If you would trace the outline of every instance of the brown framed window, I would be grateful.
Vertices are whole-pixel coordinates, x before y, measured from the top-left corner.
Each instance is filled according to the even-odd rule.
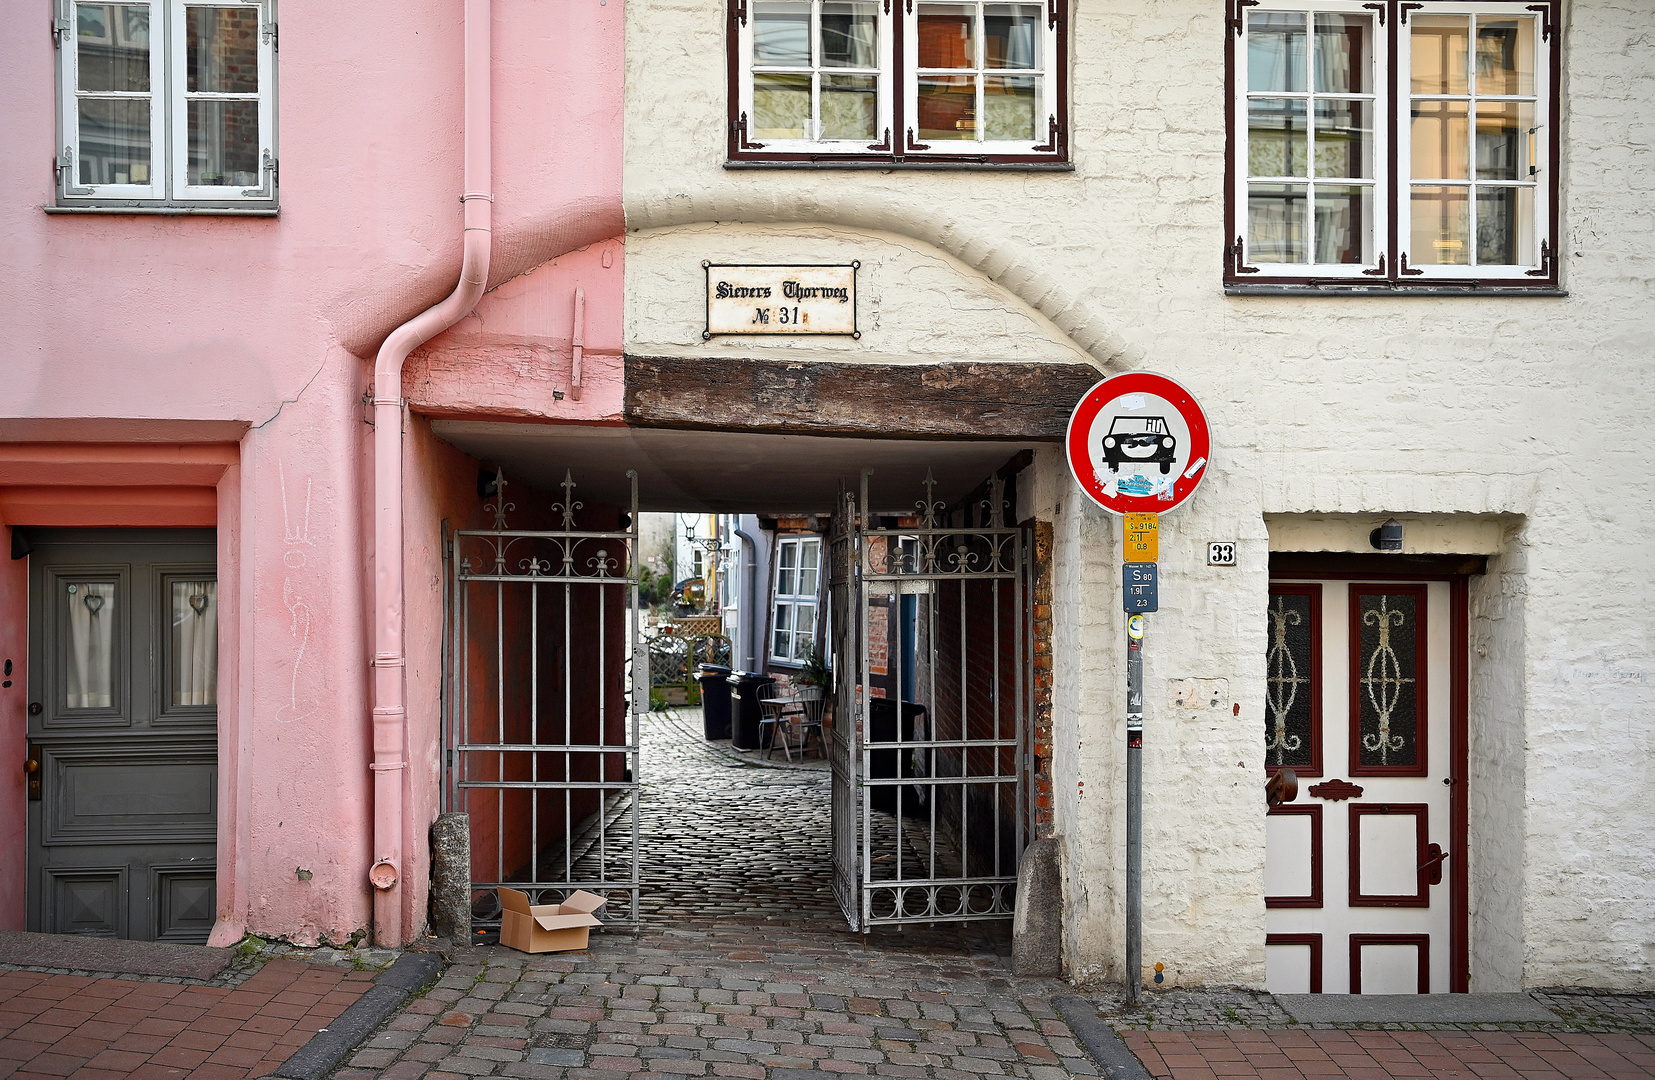
[[[1231,0],[1227,53],[1229,91],[1225,285],[1231,291],[1556,291],[1560,0],[1416,0]]]
[[[995,0],[729,0],[729,158],[731,163],[994,165],[1067,165],[1066,13],[1064,0],[1013,2]]]

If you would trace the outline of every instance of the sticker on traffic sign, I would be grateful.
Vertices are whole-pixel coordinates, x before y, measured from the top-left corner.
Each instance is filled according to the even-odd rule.
[[[1191,394],[1173,380],[1150,372],[1130,372],[1099,382],[1081,398],[1071,417],[1066,440],[1071,471],[1086,494],[1103,509],[1119,515],[1134,511],[1168,513],[1188,499],[1206,474],[1211,448],[1207,419]]]

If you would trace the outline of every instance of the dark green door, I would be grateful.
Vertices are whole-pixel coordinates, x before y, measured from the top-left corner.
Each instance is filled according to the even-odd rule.
[[[29,757],[37,766],[30,776],[28,922],[31,931],[203,944],[214,923],[216,862],[218,604],[215,537],[211,530],[35,530],[30,558]]]

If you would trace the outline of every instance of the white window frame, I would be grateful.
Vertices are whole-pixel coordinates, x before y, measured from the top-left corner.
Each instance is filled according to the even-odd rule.
[[[987,43],[983,21],[984,5],[1027,0],[948,0],[949,6],[961,5],[974,7],[975,66],[968,69],[923,69],[918,66],[918,19],[925,0],[915,0],[911,10],[906,10],[904,44],[905,153],[918,157],[949,154],[1033,155],[1049,142],[1050,125],[1059,123],[1057,99],[1058,32],[1054,21],[1045,17],[1049,8],[1045,2],[1026,4],[1041,8],[1043,27],[1041,38],[1042,67],[995,69],[982,66]],[[979,138],[972,140],[936,140],[926,144],[917,126],[919,81],[923,77],[973,76],[975,83],[975,113]],[[1036,137],[1029,140],[985,140],[980,137],[984,110],[984,78],[993,76],[1036,77],[1040,85],[1036,110]],[[1047,125],[1043,126],[1040,118],[1046,118]]]
[[[754,9],[759,0],[748,0],[749,14],[739,27],[740,54],[739,81],[740,112],[745,125],[742,140],[747,143],[760,142],[762,147],[776,153],[836,154],[863,154],[880,141],[881,134],[889,131],[892,121],[892,80],[893,18],[883,3],[873,0],[877,19],[879,67],[875,69],[824,67],[821,62],[821,9],[823,0],[797,0],[811,4],[809,29],[811,61],[809,68],[757,67],[753,62],[756,19]],[[753,130],[754,74],[803,74],[807,71],[812,79],[812,118],[806,122],[817,130],[803,139],[781,139],[763,138]],[[875,133],[870,139],[824,139],[819,137],[821,76],[825,74],[877,75],[877,97]]]
[[[278,148],[276,138],[276,0],[125,0],[127,6],[148,7],[150,19],[151,164],[149,184],[81,184],[79,173],[81,154],[78,102],[85,94],[78,90],[79,0],[56,0],[54,26],[57,52],[58,150],[56,209],[76,207],[274,213],[277,201]],[[186,9],[192,7],[242,8],[259,12],[257,95],[187,93]],[[189,136],[187,118],[189,99],[252,99],[258,100],[259,149],[258,186],[189,185],[188,180]],[[99,93],[90,96],[137,96]]]
[[[810,0],[811,68],[754,67],[756,0],[729,0],[732,32],[730,62],[730,156],[732,160],[801,160],[819,164],[841,158],[880,163],[914,161],[1065,165],[1067,161],[1067,0],[957,0],[976,8],[976,68],[921,71],[918,67],[918,22],[922,0],[874,0],[879,36],[878,100],[873,139],[765,139],[754,128],[754,73],[812,73],[812,124],[818,125],[821,74],[875,74],[871,69],[825,68],[820,65],[821,0]],[[919,79],[922,75],[975,76],[978,118],[983,116],[983,75],[1037,78],[1036,137],[1027,141],[939,140],[927,143],[919,139],[917,121]],[[983,69],[983,6],[996,3],[1020,2],[1040,8],[1042,20],[1042,59],[1040,68]]]
[[[1388,181],[1389,117],[1388,35],[1380,25],[1379,12],[1361,7],[1361,0],[1289,0],[1245,9],[1249,32],[1255,15],[1286,12],[1306,15],[1305,91],[1250,91],[1248,36],[1239,41],[1234,82],[1235,98],[1232,105],[1238,145],[1234,193],[1239,229],[1248,265],[1257,267],[1261,276],[1284,277],[1354,278],[1359,280],[1377,270],[1388,237],[1390,197]],[[1369,246],[1374,258],[1364,263],[1258,263],[1251,258],[1249,190],[1256,183],[1306,186],[1307,215],[1304,245],[1312,259],[1316,251],[1314,194],[1316,186],[1367,186],[1372,190]],[[1351,178],[1315,178],[1314,121],[1314,98],[1366,99],[1372,104],[1371,123],[1372,146],[1367,179],[1353,182]],[[1249,102],[1254,99],[1285,98],[1305,102],[1307,177],[1262,177],[1250,175],[1249,134]],[[1314,91],[1314,21],[1316,14],[1337,14],[1365,18],[1372,30],[1368,82],[1371,92],[1365,95],[1324,94]]]
[[[770,613],[770,627],[765,653],[771,661],[786,664],[802,664],[805,658],[798,646],[799,623],[797,616],[800,610],[808,607],[810,640],[815,643],[821,599],[822,567],[822,537],[815,535],[779,536],[774,547]],[[798,574],[802,561],[798,555],[808,548],[816,551],[815,588],[809,593],[797,591]],[[782,592],[781,585],[785,549],[796,552],[791,570],[794,574],[794,592]],[[779,620],[785,605],[790,617],[785,631],[788,636],[788,654],[776,651],[777,632],[783,629]]]
[[[1431,5],[1413,15],[1470,15],[1473,21],[1470,30],[1472,46],[1467,49],[1467,65],[1475,66],[1476,19],[1480,16],[1529,19],[1535,50],[1532,95],[1476,95],[1474,79],[1469,82],[1466,95],[1419,95],[1426,98],[1463,100],[1524,101],[1532,102],[1534,127],[1530,129],[1528,154],[1531,170],[1524,180],[1481,181],[1477,178],[1476,125],[1474,116],[1468,116],[1468,180],[1413,180],[1411,164],[1412,139],[1398,138],[1397,154],[1399,247],[1410,268],[1438,278],[1457,279],[1524,276],[1541,265],[1541,240],[1551,242],[1546,225],[1550,218],[1550,185],[1541,179],[1549,167],[1539,152],[1549,139],[1550,51],[1555,43],[1542,40],[1540,14],[1500,3],[1458,3],[1450,5]],[[1411,188],[1414,184],[1465,187],[1469,190],[1468,222],[1469,258],[1466,265],[1443,265],[1417,262],[1412,256]],[[1478,187],[1527,187],[1534,190],[1531,218],[1533,261],[1527,263],[1486,265],[1477,263],[1477,192]],[[1399,118],[1410,118],[1412,110],[1411,74],[1412,49],[1402,47],[1397,58]]]
[[[1555,5],[1529,5],[1511,0],[1426,0],[1422,3],[1365,3],[1360,0],[1262,0],[1257,4],[1232,2],[1230,76],[1231,186],[1232,229],[1226,263],[1226,287],[1271,286],[1278,283],[1316,287],[1345,284],[1384,288],[1443,285],[1510,286],[1556,292],[1557,177],[1550,175],[1556,155],[1556,126],[1560,100],[1553,82],[1561,26]],[[1321,13],[1364,16],[1374,28],[1371,71],[1373,207],[1370,262],[1355,264],[1255,262],[1251,253],[1248,195],[1249,183],[1317,183],[1316,179],[1250,177],[1248,103],[1252,97],[1295,97],[1306,101],[1306,134],[1315,131],[1309,99],[1314,95],[1314,15]],[[1469,178],[1437,181],[1411,178],[1412,118],[1410,16],[1469,16],[1474,19],[1466,63],[1475,65],[1475,19],[1483,17],[1530,19],[1534,48],[1533,92],[1528,95],[1475,95],[1473,83],[1455,99],[1532,102],[1534,122],[1528,149],[1529,175],[1517,180],[1479,180],[1476,176],[1476,124],[1467,118]],[[1419,264],[1413,260],[1411,190],[1414,183],[1466,187],[1471,192],[1468,231],[1472,250],[1467,265]],[[1307,14],[1305,92],[1249,91],[1248,34],[1256,15],[1282,12]],[[1477,264],[1476,188],[1480,187],[1529,187],[1534,193],[1529,215],[1531,261],[1514,264]],[[1311,259],[1315,256],[1314,203],[1310,203],[1305,244]],[[1324,177],[1320,182],[1346,186],[1349,180]]]

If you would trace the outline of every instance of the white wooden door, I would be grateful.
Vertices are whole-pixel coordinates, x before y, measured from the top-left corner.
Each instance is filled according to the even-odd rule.
[[[1267,980],[1272,993],[1440,994],[1450,990],[1452,899],[1446,859],[1457,857],[1450,843],[1451,785],[1451,588],[1449,582],[1282,581],[1271,583],[1266,722],[1266,765],[1292,768],[1301,778],[1299,798],[1270,811],[1266,832]]]

